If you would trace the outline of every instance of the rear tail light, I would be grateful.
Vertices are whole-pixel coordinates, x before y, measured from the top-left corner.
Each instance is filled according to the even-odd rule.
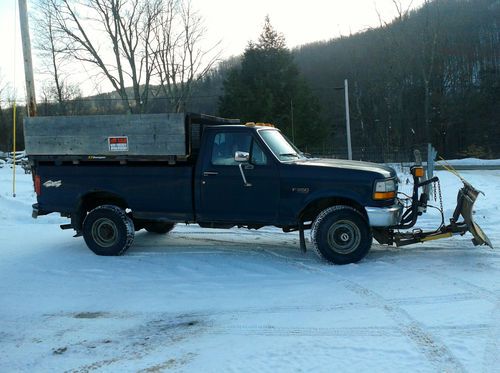
[[[36,175],[35,175],[34,179],[34,183],[35,191],[38,197],[39,196],[41,195],[41,181],[40,176]]]

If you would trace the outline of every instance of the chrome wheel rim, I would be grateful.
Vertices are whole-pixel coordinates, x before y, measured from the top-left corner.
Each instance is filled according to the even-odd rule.
[[[118,240],[117,228],[115,223],[111,220],[107,218],[101,218],[96,220],[92,226],[92,238],[99,246],[104,247],[110,247],[114,245]]]
[[[358,247],[361,241],[361,234],[360,230],[357,225],[352,222],[348,220],[339,220],[331,225],[328,231],[327,236],[328,244],[331,249],[336,252],[342,254],[349,254],[355,251]]]

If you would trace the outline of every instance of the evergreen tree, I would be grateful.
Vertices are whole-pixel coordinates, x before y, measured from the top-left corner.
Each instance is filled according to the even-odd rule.
[[[318,102],[301,76],[291,53],[286,47],[284,36],[273,28],[268,17],[266,17],[264,27],[257,43],[250,42],[243,55],[241,65],[231,70],[224,84],[224,93],[219,102],[219,111],[222,116],[240,117],[243,121],[270,122],[278,126],[289,138],[293,138],[298,146],[306,150],[311,146],[319,145],[324,137],[320,121],[319,106]]]

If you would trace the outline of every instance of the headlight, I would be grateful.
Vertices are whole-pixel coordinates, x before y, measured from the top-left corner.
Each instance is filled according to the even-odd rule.
[[[396,197],[397,184],[395,179],[384,180],[376,181],[374,189],[373,199],[378,200],[391,199]]]

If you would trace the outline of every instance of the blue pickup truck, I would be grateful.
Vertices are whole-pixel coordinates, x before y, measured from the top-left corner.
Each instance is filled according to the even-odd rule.
[[[205,228],[243,227],[255,230],[265,226],[277,226],[285,232],[299,231],[301,250],[307,249],[303,231],[310,230],[312,246],[323,259],[338,264],[357,262],[367,255],[374,237],[379,243],[402,245],[424,241],[470,230],[471,222],[458,222],[458,217],[470,203],[460,208],[453,224],[435,232],[398,233],[400,229],[410,229],[425,209],[427,201],[426,193],[417,191],[434,181],[423,181],[423,168],[412,167],[415,185],[413,199],[405,205],[397,198],[398,179],[394,169],[383,165],[353,161],[311,158],[300,151],[276,128],[267,124],[252,123],[240,124],[239,121],[197,114],[170,114],[163,115],[60,117],[29,118],[25,123],[26,148],[31,165],[37,202],[33,207],[33,217],[57,212],[71,220],[61,228],[76,230],[76,236],[82,236],[90,250],[99,255],[119,255],[125,252],[133,242],[135,232],[141,229],[160,234],[169,232],[176,223],[196,223]],[[481,233],[474,234],[478,244],[486,242]],[[474,190],[470,188],[462,193],[468,196]]]

